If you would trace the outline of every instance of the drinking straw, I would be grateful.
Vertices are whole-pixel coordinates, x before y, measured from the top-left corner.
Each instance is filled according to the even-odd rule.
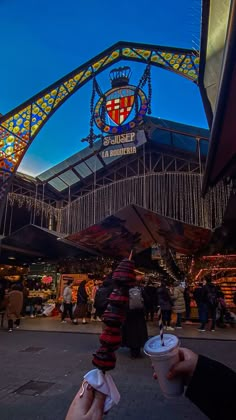
[[[164,345],[164,333],[163,324],[162,317],[161,308],[159,305],[157,314],[158,316],[158,321],[160,333],[161,343],[163,347]]]

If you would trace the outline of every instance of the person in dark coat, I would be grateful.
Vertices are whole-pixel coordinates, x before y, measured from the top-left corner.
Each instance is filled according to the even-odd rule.
[[[75,311],[75,315],[74,313],[75,318],[74,323],[77,324],[78,322],[78,318],[82,318],[82,324],[87,324],[86,317],[87,317],[88,307],[88,295],[86,290],[86,286],[87,280],[83,280],[80,284],[78,289],[77,296],[77,305]]]
[[[108,276],[107,276],[103,283],[97,290],[94,301],[94,306],[96,310],[95,315],[100,319],[106,309],[108,302],[108,298],[111,293],[112,293],[114,286],[114,282],[112,278],[112,274]]]
[[[126,319],[123,325],[122,330],[122,345],[129,348],[130,352],[131,358],[138,358],[141,353],[141,349],[144,345],[148,338],[147,328],[145,318],[145,310],[143,304],[143,309],[129,309],[127,312]],[[142,292],[140,288],[141,294]]]
[[[170,330],[174,330],[174,328],[170,326],[172,309],[173,304],[170,291],[169,290],[166,285],[165,281],[161,281],[161,285],[157,290],[157,300],[158,306],[160,306],[162,314],[162,318],[164,327],[164,329]]]
[[[155,309],[157,305],[157,290],[155,286],[153,285],[152,281],[149,280],[148,284],[147,282],[147,286],[145,286],[143,291],[144,301],[145,311],[146,321],[148,321],[149,319],[149,313],[150,315],[150,319],[152,322],[154,319],[154,315]]]

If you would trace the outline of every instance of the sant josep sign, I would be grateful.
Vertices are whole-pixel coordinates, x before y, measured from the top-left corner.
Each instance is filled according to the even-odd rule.
[[[118,135],[103,137],[103,149],[100,153],[101,158],[106,159],[124,156],[125,155],[129,155],[137,153],[137,149],[147,141],[146,136],[144,130],[139,130],[136,132],[130,132]]]
[[[129,132],[131,133],[127,133],[113,136],[108,136],[103,139],[103,146],[107,148],[101,152],[101,157],[103,158],[107,158],[116,156],[120,156],[134,154],[138,151],[135,144],[137,144],[136,137],[136,133],[132,132]],[[119,146],[118,148],[116,147]]]

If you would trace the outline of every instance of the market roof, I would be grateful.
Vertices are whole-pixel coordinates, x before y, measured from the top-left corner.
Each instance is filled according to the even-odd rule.
[[[144,130],[137,131],[137,144],[133,144],[139,149],[146,141],[146,133],[148,133],[148,141],[156,145],[161,145],[169,147],[173,150],[185,151],[192,153],[197,153],[197,145],[199,141],[201,154],[203,156],[207,156],[209,131],[206,129],[200,128],[158,118],[150,117],[146,117],[143,126]],[[94,144],[92,148],[88,147],[75,154],[37,176],[37,180],[43,183],[47,183],[57,191],[61,192],[81,181],[99,170],[107,167],[116,160],[124,158],[124,156],[114,156],[103,159],[101,154],[102,148],[102,141],[100,140]],[[126,147],[121,144],[118,147]],[[128,144],[132,147],[132,142]],[[117,146],[113,146],[114,150]]]

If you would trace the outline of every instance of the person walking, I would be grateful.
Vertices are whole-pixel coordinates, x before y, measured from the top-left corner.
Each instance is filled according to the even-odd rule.
[[[63,323],[67,322],[66,321],[65,319],[69,313],[70,320],[73,321],[72,306],[72,285],[73,281],[71,280],[70,279],[67,283],[66,287],[64,288],[63,295],[63,309],[61,321]]]
[[[18,285],[13,285],[11,291],[8,293],[7,298],[7,306],[6,311],[8,322],[8,331],[11,332],[13,331],[13,321],[15,324],[17,329],[18,329],[20,325],[20,321],[21,313],[23,305],[23,292],[21,291],[21,287]]]
[[[160,306],[162,314],[164,329],[171,331],[172,330],[173,332],[174,328],[170,325],[171,320],[171,316],[173,303],[169,289],[168,289],[164,280],[161,281],[161,285],[157,290],[157,302],[158,306]]]
[[[127,312],[126,318],[122,328],[122,345],[129,348],[131,357],[132,359],[140,357],[141,353],[141,349],[144,345],[148,337],[147,328],[145,320],[145,314],[144,301],[141,288],[137,285],[129,290],[129,308]]]
[[[75,311],[75,318],[74,323],[77,324],[78,322],[78,318],[82,318],[82,324],[87,324],[86,317],[87,317],[88,307],[88,294],[86,290],[86,288],[87,280],[83,280],[80,284],[78,289],[77,296],[77,305]]]
[[[183,328],[182,327],[181,323],[182,321],[182,314],[183,314],[185,310],[184,291],[184,287],[182,286],[177,282],[175,282],[174,285],[173,293],[172,297],[173,301],[173,312],[177,314],[176,328],[179,329]]]

